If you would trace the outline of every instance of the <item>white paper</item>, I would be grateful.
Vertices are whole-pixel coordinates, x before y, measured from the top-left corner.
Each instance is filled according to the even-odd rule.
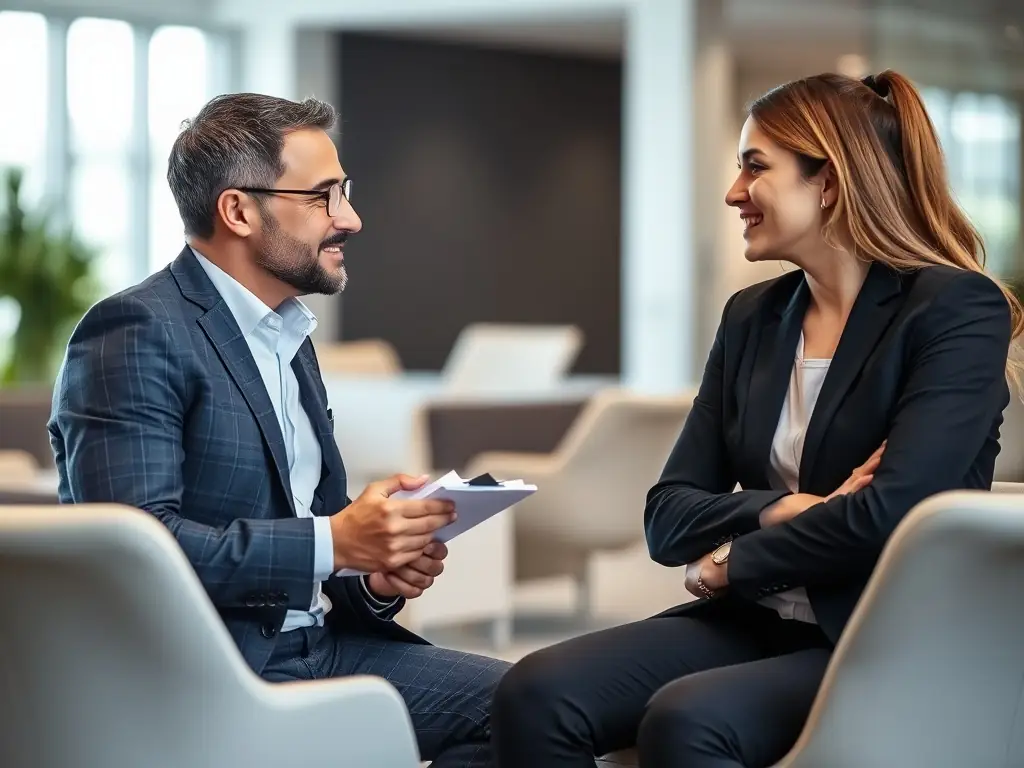
[[[427,483],[416,491],[400,491],[392,494],[391,498],[450,500],[454,502],[457,518],[454,522],[438,530],[435,534],[437,541],[448,542],[536,492],[537,487],[520,480],[503,481],[498,485],[468,485],[466,480],[453,471],[435,481]],[[351,569],[343,569],[335,575],[342,576],[363,575],[364,572]]]

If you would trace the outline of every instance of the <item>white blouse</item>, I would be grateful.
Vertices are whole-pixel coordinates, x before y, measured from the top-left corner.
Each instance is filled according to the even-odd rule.
[[[782,408],[770,453],[771,481],[774,488],[787,489],[794,494],[798,492],[801,457],[808,425],[831,361],[827,359],[804,359],[804,339],[801,333],[787,395]],[[764,598],[761,603],[776,610],[784,618],[817,623],[804,588],[799,588]]]

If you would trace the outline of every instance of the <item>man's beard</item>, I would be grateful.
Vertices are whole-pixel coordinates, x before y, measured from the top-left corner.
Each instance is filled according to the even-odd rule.
[[[318,254],[308,245],[282,231],[277,221],[268,211],[264,211],[262,216],[264,240],[263,246],[256,255],[256,263],[280,280],[291,286],[302,295],[314,294],[333,295],[343,291],[347,283],[347,274],[343,264],[334,272],[327,270],[319,263]],[[322,246],[343,244],[348,235],[342,234],[324,242]]]

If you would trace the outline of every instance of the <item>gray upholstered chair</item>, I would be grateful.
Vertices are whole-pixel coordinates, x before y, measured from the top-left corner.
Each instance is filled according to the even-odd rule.
[[[356,677],[332,681],[270,684],[259,679],[244,662],[194,572],[171,534],[151,516],[123,506],[72,506],[0,507],[0,735],[0,766],[102,766],[106,768],[158,768],[244,766],[248,768],[278,768],[293,764],[410,768],[419,765],[415,740],[404,701],[388,683],[377,678]]]
[[[776,768],[862,768],[866,766],[899,766],[903,768],[962,768],[966,766],[1024,766],[1024,615],[1019,598],[1024,590],[1024,498],[1018,497],[1024,488],[1000,484],[992,492],[954,492],[930,498],[911,511],[893,534],[838,645],[804,729],[796,745]]]

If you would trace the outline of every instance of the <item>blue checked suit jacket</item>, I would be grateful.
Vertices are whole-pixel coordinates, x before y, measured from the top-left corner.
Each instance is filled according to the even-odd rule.
[[[59,474],[59,495],[62,503],[120,502],[151,513],[170,530],[189,559],[249,665],[259,674],[270,656],[288,609],[309,610],[313,595],[314,539],[312,519],[295,517],[282,434],[259,371],[231,313],[191,251],[186,247],[174,262],[139,285],[100,302],[87,313],[74,332],[56,382],[49,432]],[[313,347],[307,338],[292,364],[300,385],[302,402],[321,441],[322,473],[312,507],[313,515],[330,515],[348,505],[345,468],[333,437],[333,420]],[[333,631],[380,634],[411,642],[424,642],[390,620],[401,604],[383,617],[371,611],[354,577],[331,577],[323,588],[333,605],[327,620]]]

